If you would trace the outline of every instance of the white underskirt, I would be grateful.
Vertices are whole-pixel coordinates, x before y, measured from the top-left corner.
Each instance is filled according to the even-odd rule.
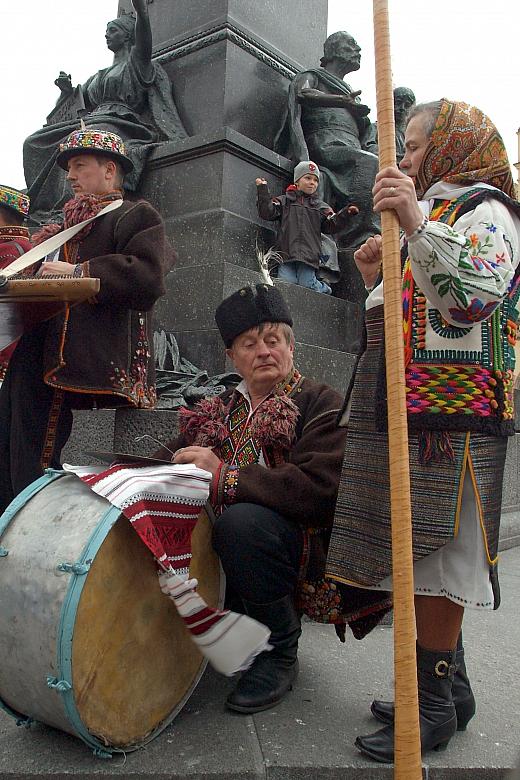
[[[467,467],[464,481],[458,532],[456,537],[433,553],[419,560],[414,563],[414,592],[418,595],[440,596],[445,597],[467,608],[482,609],[493,609],[494,601],[484,537],[484,533],[481,527],[477,502],[470,474]],[[392,578],[391,576],[371,588],[392,591]]]

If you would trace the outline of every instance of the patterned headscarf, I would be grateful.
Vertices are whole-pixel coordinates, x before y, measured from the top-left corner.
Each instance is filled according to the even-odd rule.
[[[428,145],[416,177],[417,198],[421,198],[430,186],[439,181],[469,185],[475,183],[486,183],[501,190],[510,197],[515,197],[511,168],[503,141],[496,127],[486,115],[477,108],[462,102],[452,102],[444,98]]]

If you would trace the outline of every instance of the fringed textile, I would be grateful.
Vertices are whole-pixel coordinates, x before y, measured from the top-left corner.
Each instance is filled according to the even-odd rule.
[[[440,462],[444,460],[454,463],[454,453],[451,441],[449,431],[423,431],[418,433],[419,447],[419,464],[426,465],[432,462]]]
[[[148,466],[115,463],[108,468],[101,466],[73,467],[67,465],[66,470],[73,472],[95,492],[120,509],[164,570],[172,571],[187,578],[191,557],[191,535],[201,510],[208,499],[211,474],[191,464]]]
[[[247,403],[236,405],[242,396],[235,392],[225,407],[220,398],[206,399],[198,403],[195,409],[180,409],[180,429],[188,444],[200,446],[221,448],[229,434],[228,424],[231,413],[237,417],[235,425],[242,416],[248,414]],[[288,451],[294,441],[299,410],[293,401],[282,392],[276,391],[274,395],[263,402],[248,423],[248,436],[254,440],[257,448],[271,447]]]
[[[96,216],[101,210],[111,202],[121,199],[123,195],[119,189],[99,197],[92,194],[87,194],[81,195],[70,200],[65,204],[63,210],[64,216],[64,220],[63,224],[55,223],[50,223],[44,226],[37,232],[33,235],[32,240],[33,245],[38,245],[48,238],[52,237],[63,230],[78,224],[81,222]],[[72,238],[70,242],[80,243],[90,232],[94,224],[93,222],[87,225]]]
[[[191,464],[148,466],[114,463],[109,468],[64,466],[65,470],[74,473],[95,492],[119,508],[154,556],[160,568],[159,583],[162,591],[172,599],[194,642],[218,672],[229,675],[248,668],[256,656],[270,647],[268,640],[270,633],[263,625],[244,615],[211,608],[197,592],[198,580],[188,579],[191,556],[191,536],[201,510],[208,498],[211,474]]]

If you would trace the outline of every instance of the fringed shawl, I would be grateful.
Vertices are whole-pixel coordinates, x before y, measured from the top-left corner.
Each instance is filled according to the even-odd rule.
[[[288,451],[295,440],[297,419],[300,413],[295,403],[280,390],[276,390],[273,396],[263,402],[251,418],[249,425],[250,434],[260,448],[269,447]],[[181,408],[179,423],[181,432],[188,444],[206,447],[220,447],[229,435],[228,421],[230,412],[236,404],[238,391],[234,391],[228,403],[224,404],[220,397],[201,400],[194,409]]]

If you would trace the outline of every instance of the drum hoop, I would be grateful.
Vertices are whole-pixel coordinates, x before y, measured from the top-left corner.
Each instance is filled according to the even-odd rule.
[[[34,721],[31,717],[18,712],[9,707],[1,698],[0,701],[0,709],[7,713],[11,717],[16,721],[17,725],[22,726],[30,727]]]
[[[128,752],[129,749],[121,750],[114,747],[108,747],[88,731],[83,722],[76,706],[74,692],[72,684],[72,652],[74,629],[77,611],[86,579],[85,575],[88,571],[90,565],[110,531],[121,515],[120,508],[109,505],[84,547],[77,564],[84,567],[85,574],[70,573],[70,582],[62,605],[57,637],[57,671],[60,681],[64,681],[67,685],[57,691],[62,697],[64,708],[71,724],[80,739],[93,749],[95,755],[99,757],[111,757],[113,753]],[[66,475],[74,479],[78,479],[69,473]]]

